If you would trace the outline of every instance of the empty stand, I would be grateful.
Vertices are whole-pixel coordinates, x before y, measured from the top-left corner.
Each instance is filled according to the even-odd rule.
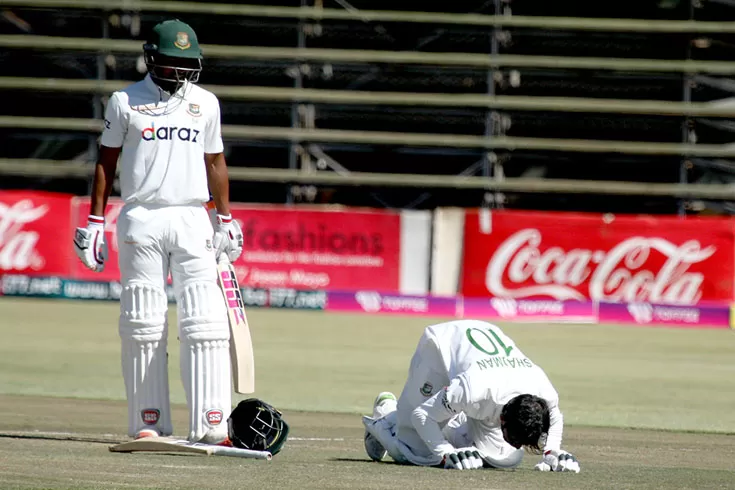
[[[454,22],[366,21],[360,12],[398,9],[394,1],[305,1],[268,2],[269,7],[322,7],[351,13],[351,18],[321,19],[276,15],[162,12],[149,7],[135,11],[75,7],[71,0],[65,8],[39,8],[21,0],[10,6],[0,23],[0,36],[44,36],[143,42],[146,31],[165,17],[177,16],[194,26],[202,42],[206,58],[201,85],[288,88],[352,92],[427,94],[475,94],[531,100],[550,97],[613,100],[729,103],[735,84],[727,73],[689,72],[684,69],[578,69],[549,66],[474,66],[360,61],[360,57],[337,61],[217,55],[208,45],[335,50],[458,53],[492,56],[721,61],[733,60],[735,41],[733,32],[662,32],[640,30],[477,25]],[[308,170],[342,173],[365,172],[436,175],[475,175],[499,180],[519,178],[666,183],[732,183],[733,166],[730,156],[706,156],[676,152],[598,151],[535,149],[522,144],[500,148],[349,141],[290,140],[283,138],[227,136],[226,151],[230,167]],[[498,138],[528,138],[648,143],[730,145],[735,124],[727,117],[570,110],[508,109],[477,106],[332,102],[266,97],[221,97],[224,125],[371,132],[416,133]],[[394,207],[474,206],[654,213],[695,212],[705,208],[719,212],[733,212],[727,199],[684,199],[676,195],[609,195],[586,192],[493,192],[478,188],[433,188],[409,186],[374,186],[244,181],[232,181],[233,200],[270,202],[303,201]],[[716,22],[735,21],[735,7],[708,0],[593,2],[524,0],[437,2],[441,12],[513,17],[533,16]],[[85,49],[34,49],[16,46],[0,48],[3,77],[136,81],[144,75],[139,52],[126,49],[98,53]],[[94,161],[97,134],[71,130],[4,127],[0,128],[2,158]],[[100,119],[106,95],[101,91],[33,90],[20,86],[6,89],[0,115],[92,119]],[[33,177],[16,175],[2,177],[2,187],[64,188],[86,194],[89,178]],[[257,2],[227,2],[251,6]]]

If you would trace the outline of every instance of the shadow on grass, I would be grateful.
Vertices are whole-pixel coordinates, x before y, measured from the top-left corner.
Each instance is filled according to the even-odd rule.
[[[353,457],[336,457],[334,458],[329,458],[329,461],[342,462],[351,462],[356,463],[375,464],[396,466],[408,466],[406,465],[387,460],[385,461],[377,462],[367,458]]]

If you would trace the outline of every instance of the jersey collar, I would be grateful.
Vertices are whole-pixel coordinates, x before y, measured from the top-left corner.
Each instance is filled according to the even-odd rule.
[[[156,96],[161,101],[167,101],[172,96],[156,84],[152,79],[149,72],[144,79],[144,83],[147,89],[151,94]],[[184,95],[189,85],[189,82],[184,82],[178,90],[176,94],[183,98]]]
[[[152,79],[149,72],[144,79],[144,83],[147,89],[150,93],[159,97],[163,97],[163,95],[167,93],[161,89]]]

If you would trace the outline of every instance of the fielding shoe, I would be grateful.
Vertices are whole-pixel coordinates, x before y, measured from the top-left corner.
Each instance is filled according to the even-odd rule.
[[[374,401],[373,410],[373,418],[378,418],[383,417],[397,409],[397,400],[394,394],[390,392],[381,392]]]

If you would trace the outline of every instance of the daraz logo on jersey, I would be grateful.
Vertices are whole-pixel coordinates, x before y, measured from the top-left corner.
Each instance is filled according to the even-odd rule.
[[[144,128],[142,131],[142,139],[145,141],[168,140],[177,140],[197,143],[197,138],[200,132],[199,130],[190,128],[172,126],[155,128],[154,122],[150,127]]]

